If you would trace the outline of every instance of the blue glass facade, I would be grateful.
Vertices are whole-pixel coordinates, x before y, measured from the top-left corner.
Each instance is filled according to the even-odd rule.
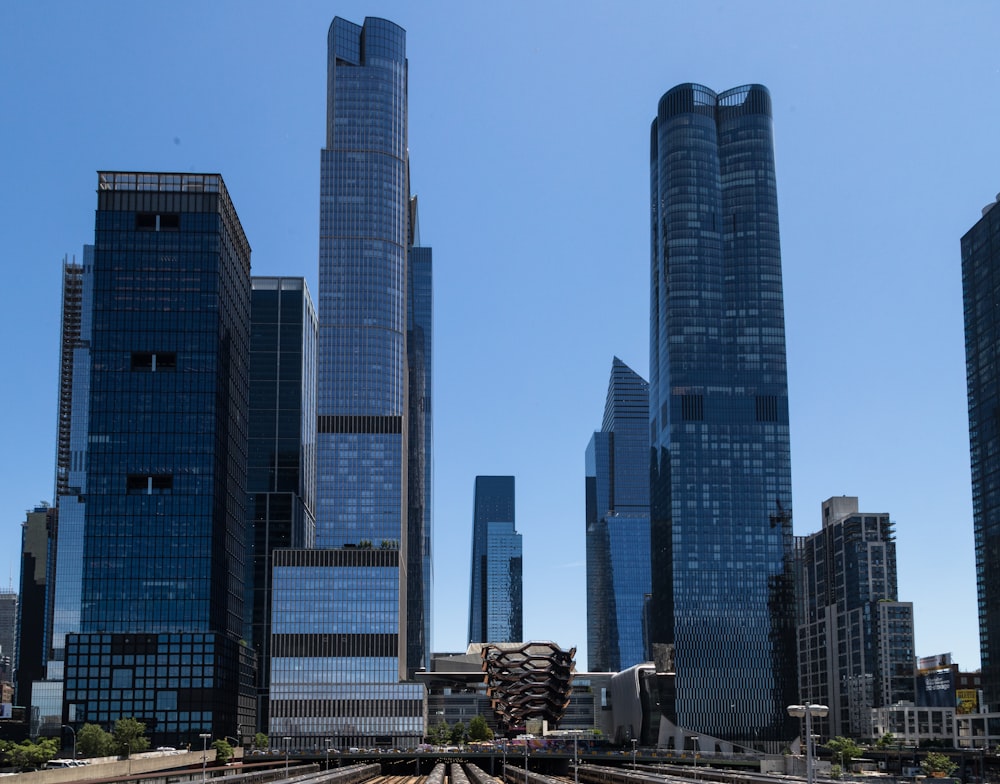
[[[417,199],[413,197],[410,203],[410,241],[407,272],[407,318],[408,406],[409,412],[408,449],[407,598],[407,670],[410,675],[421,667],[430,669],[432,615],[432,449],[433,445],[432,410],[432,275],[433,269],[431,248],[419,246]]]
[[[725,740],[775,748],[796,734],[785,711],[796,699],[789,432],[782,286],[770,95],[762,85],[749,85],[717,94],[701,85],[683,84],[662,96],[651,131],[651,311],[650,376],[652,601],[650,611],[650,640],[656,660],[672,649],[676,671],[676,698],[662,701],[666,718],[687,730]]]
[[[388,544],[384,547],[350,547],[321,550],[279,550],[274,553],[269,732],[272,738],[290,738],[294,748],[324,749],[328,737],[335,747],[391,746],[409,748],[419,742],[424,728],[424,685],[399,682],[399,651],[400,606],[398,602],[400,549]]]
[[[586,452],[587,635],[588,643],[588,669],[592,672],[618,672],[648,660],[644,618],[646,598],[650,591],[649,526],[649,494],[648,383],[617,357],[613,362],[601,432],[594,433]]]
[[[90,339],[93,298],[93,245],[83,247],[82,264],[66,261],[63,270],[62,334],[60,370],[59,423],[57,449],[56,492],[58,516],[51,651],[46,676],[48,680],[61,680],[64,657],[65,634],[80,630],[80,604],[84,540],[90,363]]]
[[[280,577],[276,559],[272,598],[273,617],[301,618],[312,610],[316,594],[302,588],[311,585],[329,593],[328,615],[289,631],[287,626],[272,627],[270,733],[309,746],[335,736],[349,745],[416,745],[423,731],[422,686],[399,682],[427,662],[429,645],[430,545],[430,249],[419,248],[414,201],[410,199],[407,148],[407,67],[404,29],[383,19],[367,18],[362,26],[335,17],[328,33],[327,138],[321,154],[320,211],[316,547],[321,549],[287,551]],[[324,575],[319,582],[304,567],[313,557]],[[329,651],[329,629],[341,634],[335,652]],[[318,691],[329,696],[321,705],[314,700]]]
[[[493,643],[520,642],[523,638],[522,551],[521,536],[515,529],[515,480],[513,476],[476,476],[475,484],[469,623],[469,643]]]
[[[239,643],[244,634],[244,591],[248,556],[246,490],[250,315],[250,249],[222,179],[218,175],[100,172],[95,232],[88,438],[80,629],[66,638],[65,721],[105,723],[130,714],[145,719],[158,743],[195,742],[200,731],[222,736],[253,720],[253,654]],[[197,676],[178,658],[187,646],[212,646],[212,659],[199,661]]]
[[[249,634],[259,663],[257,686],[257,731],[267,731],[268,712],[272,561],[275,548],[311,548],[315,543],[316,405],[317,318],[305,279],[294,277],[252,277],[250,359],[250,402],[247,488],[249,493],[252,546],[250,584],[252,599]]]
[[[1000,321],[997,317],[997,305],[1000,300],[1000,211],[993,202],[984,209],[982,217],[961,239],[961,250],[973,509],[983,700],[995,711],[1000,704],[1000,407],[1000,372],[995,361],[1000,340]]]

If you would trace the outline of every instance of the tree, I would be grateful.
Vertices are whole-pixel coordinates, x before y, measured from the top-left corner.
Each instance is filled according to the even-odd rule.
[[[478,714],[470,721],[468,729],[468,736],[471,741],[481,741],[492,740],[494,736],[493,732],[489,727],[484,717]]]
[[[254,747],[261,749],[267,749],[269,745],[269,740],[267,735],[262,732],[257,732],[254,737]]]
[[[119,754],[127,758],[132,753],[145,751],[149,746],[149,740],[145,737],[146,725],[134,718],[120,718],[115,723],[113,733],[115,748]]]
[[[234,750],[230,743],[227,740],[221,739],[213,742],[212,746],[216,751],[216,761],[219,763],[224,764],[230,761],[234,755]]]
[[[936,777],[946,777],[951,775],[958,766],[946,754],[935,752],[929,752],[921,763],[921,767],[927,776]]]
[[[465,742],[467,733],[466,728],[463,722],[459,721],[450,728],[450,740],[452,744],[459,745],[463,744]]]
[[[835,762],[839,762],[843,771],[849,770],[852,761],[856,758],[860,757],[863,751],[861,747],[851,739],[842,736],[838,736],[826,742],[826,748],[830,750],[833,754]]]
[[[886,733],[880,737],[876,743],[876,747],[881,750],[891,749],[893,747],[897,745],[897,738],[891,733]]]
[[[84,757],[92,757],[109,756],[114,754],[114,737],[97,724],[86,724],[77,732],[77,749],[79,754]]]
[[[38,768],[57,755],[59,747],[58,740],[54,738],[43,738],[36,742],[25,740],[20,743],[14,743],[9,741],[1,742],[0,749],[3,753],[9,765],[24,770],[29,770]]]
[[[427,734],[428,742],[437,745],[445,745],[450,742],[451,730],[447,722],[441,722],[429,729]]]

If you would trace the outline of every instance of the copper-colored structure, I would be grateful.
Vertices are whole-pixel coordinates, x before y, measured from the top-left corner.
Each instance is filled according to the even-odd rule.
[[[483,645],[481,651],[488,697],[500,725],[506,729],[524,726],[527,719],[541,719],[556,724],[561,720],[568,705],[575,668],[575,647],[566,652],[553,642],[536,641],[520,643],[491,643]]]

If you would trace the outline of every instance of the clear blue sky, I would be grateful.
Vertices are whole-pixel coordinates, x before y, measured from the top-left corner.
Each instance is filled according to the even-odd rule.
[[[0,310],[3,349],[0,543],[14,579],[23,511],[52,495],[61,260],[92,240],[97,169],[222,172],[251,243],[254,274],[306,275],[317,294],[319,150],[324,145],[326,32],[332,17],[386,16],[408,30],[411,185],[420,198],[422,239],[435,249],[435,650],[465,649],[473,483],[476,473],[517,476],[517,522],[525,548],[525,635],[578,646],[585,667],[584,448],[600,422],[613,355],[648,376],[649,128],[660,95],[679,82],[696,81],[718,90],[754,81],[768,85],[773,97],[789,362],[795,532],[818,530],[820,502],[831,495],[858,495],[864,510],[890,512],[898,527],[899,597],[915,603],[917,653],[951,652],[966,669],[979,665],[965,388],[959,240],[1000,188],[1000,70],[996,44],[1000,3],[628,2],[581,0],[498,3],[457,2],[57,2],[0,3],[0,153],[4,178],[0,228],[5,273]]]

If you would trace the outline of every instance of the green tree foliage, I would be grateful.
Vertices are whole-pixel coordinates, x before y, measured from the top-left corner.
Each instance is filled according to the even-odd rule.
[[[941,776],[946,777],[951,775],[957,767],[957,764],[952,761],[947,755],[936,752],[929,752],[921,763],[921,767],[927,776]]]
[[[851,739],[842,736],[838,736],[826,742],[826,748],[832,752],[833,756],[833,761],[839,763],[844,771],[849,769],[852,761],[861,756],[863,749]]]
[[[269,745],[269,740],[267,735],[263,732],[259,732],[254,736],[254,740],[253,742],[255,747],[261,749],[267,749]]]
[[[468,729],[468,736],[471,741],[483,741],[492,740],[494,736],[493,732],[489,727],[484,717],[478,714],[470,721]]]
[[[234,754],[233,746],[226,740],[223,739],[214,741],[212,746],[216,751],[216,761],[219,763],[224,764],[228,762],[233,758]]]
[[[877,740],[876,747],[881,750],[891,749],[897,745],[897,738],[891,733],[886,733]]]
[[[38,768],[57,755],[59,748],[58,740],[54,738],[42,738],[37,743],[27,739],[19,743],[8,741],[0,741],[0,749],[8,765],[23,770],[29,770]]]
[[[79,754],[84,757],[94,757],[109,756],[115,753],[114,737],[97,724],[85,724],[77,733],[77,749]]]
[[[121,718],[115,722],[113,733],[115,748],[118,754],[127,757],[132,753],[145,751],[149,746],[149,740],[145,737],[146,725],[134,718]]]
[[[435,745],[445,745],[450,742],[451,730],[447,722],[442,722],[429,728],[427,735],[428,742]]]
[[[466,742],[467,734],[466,725],[460,721],[450,727],[450,742],[456,745],[460,745]]]

